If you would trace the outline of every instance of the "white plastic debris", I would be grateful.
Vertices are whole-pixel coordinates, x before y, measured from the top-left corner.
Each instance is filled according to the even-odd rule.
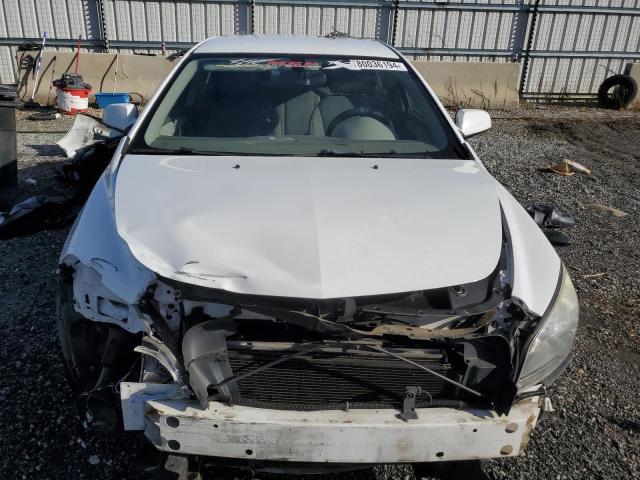
[[[65,152],[69,158],[73,158],[78,153],[96,144],[105,140],[118,138],[123,136],[123,134],[100,122],[99,120],[87,115],[78,114],[75,119],[71,128],[63,138],[57,143]]]

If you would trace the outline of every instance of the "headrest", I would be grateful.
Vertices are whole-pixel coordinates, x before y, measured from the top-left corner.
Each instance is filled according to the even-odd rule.
[[[348,70],[337,69],[327,71],[327,85],[333,94],[353,94],[372,93],[376,90],[377,82],[376,72],[362,71],[356,72]]]

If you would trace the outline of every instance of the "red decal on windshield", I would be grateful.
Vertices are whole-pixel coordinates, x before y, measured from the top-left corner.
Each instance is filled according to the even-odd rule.
[[[289,68],[320,68],[320,63],[313,61],[306,61],[284,60],[270,60],[266,63],[269,65],[284,67]]]

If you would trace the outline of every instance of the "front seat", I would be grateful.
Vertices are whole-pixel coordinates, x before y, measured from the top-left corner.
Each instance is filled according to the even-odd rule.
[[[326,88],[323,97],[311,115],[309,130],[309,135],[320,136],[326,136],[328,127],[337,116],[356,107],[370,108],[380,105],[384,100],[380,95],[376,73],[372,71],[362,71],[357,73],[342,69],[326,71]],[[371,128],[374,122],[368,121],[363,123],[356,120],[347,123],[354,125],[360,122],[359,131],[366,122]],[[388,139],[386,133],[383,139]],[[367,117],[353,117],[363,119]]]
[[[329,95],[322,99],[313,111],[310,119],[309,130],[309,134],[313,136],[325,136],[327,128],[336,117],[342,113],[355,107],[348,97],[343,95]]]
[[[307,135],[308,131],[311,114],[319,104],[320,98],[313,90],[306,90],[292,96],[276,106],[276,112],[279,120],[274,130],[274,135],[280,136],[291,135]]]
[[[275,109],[268,100],[268,95],[265,95],[263,85],[268,72],[245,72],[225,71],[216,73],[216,97],[214,101],[209,103],[201,101],[197,111],[197,126],[202,136],[223,137],[244,137],[273,135],[278,119]]]

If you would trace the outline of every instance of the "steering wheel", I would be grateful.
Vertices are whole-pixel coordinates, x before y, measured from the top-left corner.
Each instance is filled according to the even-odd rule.
[[[350,118],[359,116],[364,117],[369,117],[379,121],[389,128],[394,135],[396,135],[389,119],[380,112],[376,110],[366,107],[357,107],[345,111],[336,116],[329,124],[326,130],[325,135],[329,137],[333,136],[334,131],[341,123]]]

